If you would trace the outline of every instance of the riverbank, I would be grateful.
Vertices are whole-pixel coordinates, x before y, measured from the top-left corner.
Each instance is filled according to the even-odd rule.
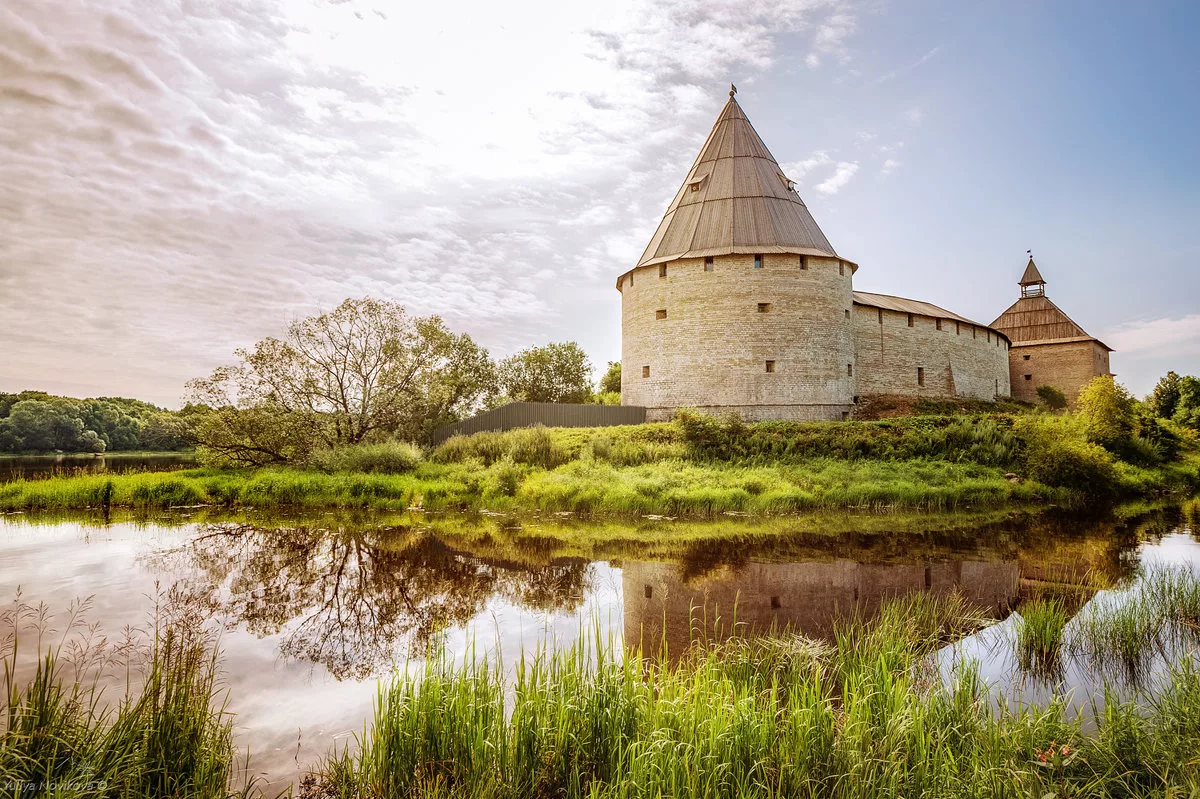
[[[0,484],[0,512],[210,506],[233,508],[275,508],[468,511],[514,514],[572,514],[588,518],[662,516],[710,519],[723,514],[780,515],[816,510],[931,511],[1085,505],[1172,493],[1189,494],[1200,488],[1200,454],[1192,441],[1179,442],[1167,458],[1141,447],[1140,462],[1125,461],[1086,441],[1066,417],[993,415],[926,417],[859,423],[764,423],[751,425],[686,415],[671,423],[606,428],[528,429],[455,438],[426,454],[408,445],[380,445],[335,452],[319,468],[193,469],[168,473],[60,476]]]
[[[1027,602],[1010,635],[995,645],[1016,656],[1029,680],[1073,664],[1088,664],[1112,686],[1103,707],[1077,714],[1088,699],[1077,696],[995,712],[995,687],[982,681],[980,664],[968,658],[946,669],[938,653],[996,623],[994,617],[954,596],[912,595],[886,603],[875,618],[841,622],[828,642],[796,636],[699,641],[665,667],[664,654],[652,646],[643,654],[593,628],[565,649],[542,647],[508,666],[478,651],[460,661],[437,651],[380,684],[373,717],[355,741],[334,746],[296,786],[300,797],[369,796],[472,797],[780,796],[1111,796],[1188,795],[1200,787],[1200,765],[1193,745],[1200,734],[1200,674],[1192,657],[1200,618],[1200,585],[1193,571],[1168,570],[1151,575],[1127,601],[1095,608],[1072,636],[1065,633],[1061,608],[1052,599]],[[5,653],[10,722],[0,745],[0,766],[13,785],[40,785],[53,774],[56,796],[80,797],[100,791],[125,795],[261,796],[233,736],[238,718],[227,711],[231,689],[222,686],[221,655],[195,616],[157,616],[146,655],[133,654],[127,695],[139,697],[112,714],[101,701],[71,701],[94,690],[94,676],[76,673],[35,650]],[[1156,680],[1131,684],[1128,674],[1155,662]],[[110,654],[102,641],[93,654]]]

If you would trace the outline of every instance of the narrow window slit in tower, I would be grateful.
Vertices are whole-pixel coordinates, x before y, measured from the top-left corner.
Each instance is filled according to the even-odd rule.
[[[652,598],[653,592],[652,586],[646,585],[644,588],[644,598],[648,599]]]
[[[1032,375],[1030,374],[1025,374],[1023,378],[1027,381],[1031,381],[1032,379]]]
[[[772,596],[770,600],[772,610],[777,610],[781,608],[781,602],[779,596]]]
[[[802,255],[799,258],[800,270],[806,270],[808,269],[806,257]]]
[[[846,319],[850,319],[851,313],[850,309],[846,309],[844,313]]]
[[[714,258],[711,256],[704,258],[704,271],[708,272],[712,272],[714,267]]]
[[[772,311],[772,304],[768,302],[761,302],[757,304],[757,309],[758,313],[768,313]]]
[[[754,269],[761,269],[763,265],[763,256],[760,254],[756,254],[754,257]]]
[[[843,262],[839,262],[839,274],[842,276],[846,275],[845,274],[845,266]]]
[[[956,335],[960,335],[961,333],[961,323],[960,323],[956,321],[955,323],[955,327]]]
[[[907,316],[907,323],[909,327],[914,327],[914,316],[911,312]]]
[[[943,327],[942,319],[938,318],[937,320],[936,318],[936,330],[940,331],[944,328]]]
[[[847,376],[852,378],[853,374],[853,365],[848,363],[847,368]]]
[[[772,360],[767,360],[765,363],[767,373],[774,373],[775,369],[776,361]]]
[[[642,367],[642,378],[650,378],[650,366],[646,365]]]
[[[667,265],[662,263],[659,267],[659,278],[667,278]]]
[[[881,326],[884,321],[884,315],[882,309],[877,309],[878,318],[878,322]]]
[[[1023,360],[1029,361],[1031,357],[1029,354],[1023,356]]]
[[[925,371],[923,367],[917,367],[918,386],[925,386]]]
[[[663,320],[667,319],[667,309],[657,309],[656,312],[656,320]]]

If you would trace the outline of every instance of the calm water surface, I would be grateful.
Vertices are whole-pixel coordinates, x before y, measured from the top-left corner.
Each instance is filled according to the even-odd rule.
[[[1125,521],[1028,520],[969,532],[813,534],[786,530],[758,548],[739,540],[699,542],[668,558],[652,545],[632,543],[605,552],[603,559],[578,557],[551,524],[522,526],[489,518],[457,526],[455,534],[436,533],[421,521],[390,525],[330,518],[272,524],[196,521],[181,517],[148,522],[46,521],[15,515],[0,518],[0,598],[11,599],[20,586],[22,600],[62,610],[79,597],[93,597],[88,617],[113,636],[126,625],[141,626],[170,589],[205,609],[222,628],[221,647],[240,746],[270,787],[284,788],[334,745],[352,740],[370,717],[378,680],[437,638],[452,654],[498,652],[510,667],[522,650],[544,643],[564,647],[596,623],[632,649],[640,640],[663,641],[677,654],[700,629],[716,635],[763,635],[785,630],[826,638],[838,618],[875,609],[885,599],[914,591],[940,594],[958,590],[996,616],[997,625],[938,652],[935,663],[947,677],[966,659],[976,659],[999,701],[1044,701],[1056,695],[1087,701],[1096,690],[1095,674],[1070,662],[1056,680],[1041,682],[1020,676],[1008,638],[1024,600],[1049,585],[1078,598],[1070,610],[1079,618],[1091,604],[1126,589],[1148,563],[1200,564],[1200,545],[1180,512],[1164,511]]]
[[[0,456],[0,483],[13,480],[85,473],[118,473],[138,471],[167,471],[190,467],[196,464],[194,455],[187,453],[170,453],[146,455],[112,453],[105,455]]]

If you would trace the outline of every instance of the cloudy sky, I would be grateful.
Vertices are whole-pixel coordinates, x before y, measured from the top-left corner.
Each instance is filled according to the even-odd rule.
[[[437,313],[500,356],[537,342],[577,339],[598,365],[619,356],[619,297],[613,282],[641,253],[735,81],[743,107],[840,253],[861,264],[855,287],[929,300],[981,321],[990,322],[1015,299],[1026,248],[1032,248],[1056,301],[1084,327],[1116,348],[1113,369],[1139,394],[1168,368],[1200,374],[1200,56],[1192,38],[1200,28],[1200,7],[1191,2],[884,0],[663,0],[401,3],[390,0],[6,0],[0,7],[0,390],[35,388],[76,395],[128,395],[177,406],[186,380],[229,360],[231,352],[348,296],[387,296],[419,314]]]

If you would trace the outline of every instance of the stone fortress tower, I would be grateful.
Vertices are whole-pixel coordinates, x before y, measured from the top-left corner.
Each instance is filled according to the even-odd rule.
[[[967,396],[988,399],[1009,395],[1008,338],[1004,334],[928,303],[852,290],[857,264],[839,255],[819,228],[801,197],[754,129],[731,92],[727,102],[640,260],[615,284],[622,295],[622,405],[645,406],[647,422],[667,419],[681,406],[709,412],[733,412],[748,420],[834,420],[847,418],[860,397],[870,394],[908,394],[916,396]]]
[[[1004,332],[1013,342],[1010,354],[1010,370],[1013,396],[1024,401],[1037,402],[1037,387],[1050,384],[1062,391],[1073,405],[1082,388],[1095,377],[1110,375],[1110,347],[1087,333],[1045,295],[1045,281],[1031,256],[1020,281],[1021,297],[993,322],[993,327]]]

